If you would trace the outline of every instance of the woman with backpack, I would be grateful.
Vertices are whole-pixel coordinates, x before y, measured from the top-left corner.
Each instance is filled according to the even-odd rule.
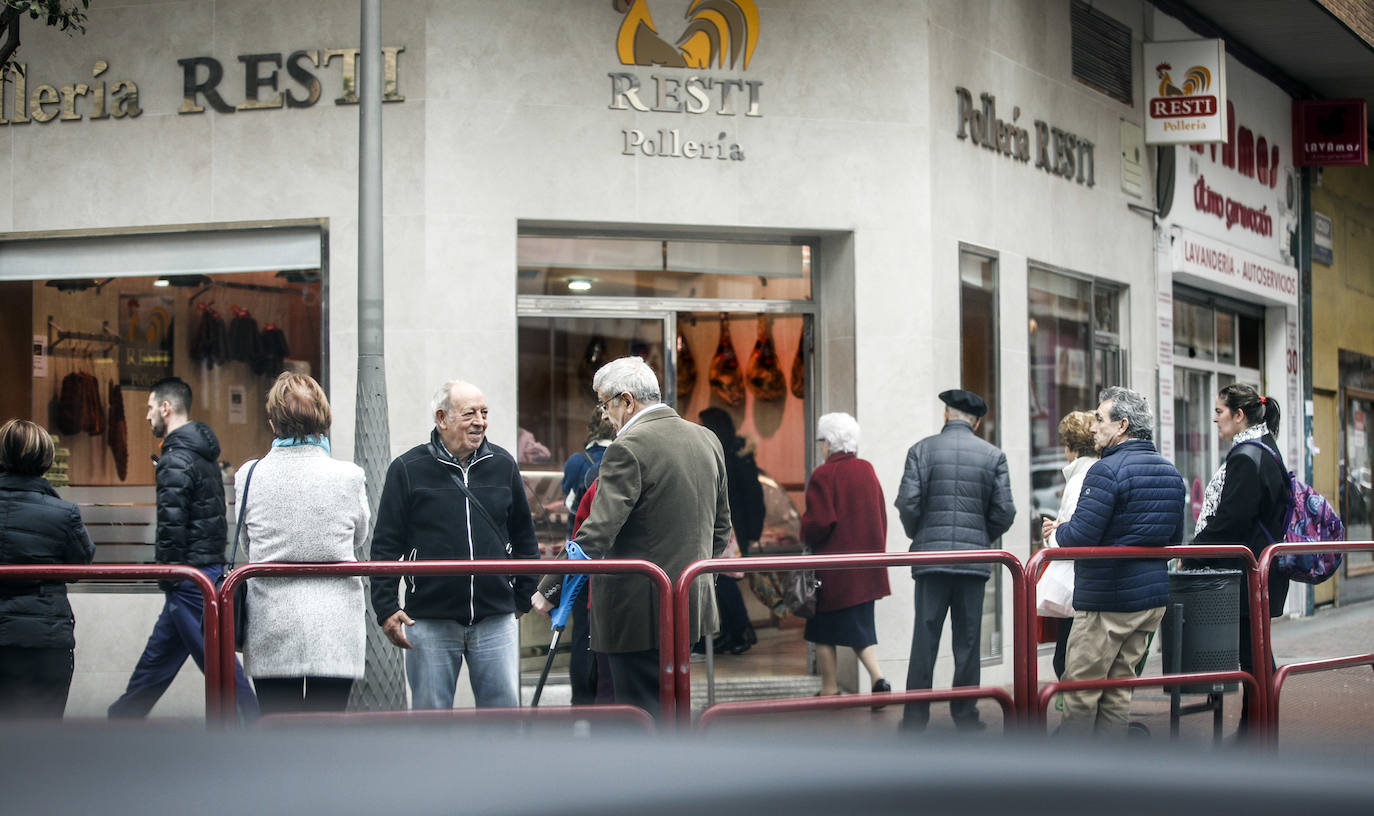
[[[1292,500],[1290,479],[1275,439],[1281,413],[1276,399],[1261,395],[1249,385],[1237,383],[1222,388],[1215,401],[1213,421],[1222,439],[1232,444],[1224,462],[1206,487],[1193,544],[1244,544],[1258,557],[1269,544],[1284,540],[1286,519]],[[1239,664],[1242,671],[1253,672],[1249,613],[1245,591],[1240,594]],[[1269,616],[1281,616],[1288,590],[1288,579],[1271,569],[1269,576]],[[1207,559],[1187,564],[1229,569],[1238,567],[1233,559]],[[1239,735],[1246,734],[1251,700],[1248,690],[1243,695]]]

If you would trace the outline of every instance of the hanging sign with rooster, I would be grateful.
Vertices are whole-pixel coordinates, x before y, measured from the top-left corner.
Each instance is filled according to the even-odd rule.
[[[680,70],[657,70],[647,75],[635,70],[610,71],[611,110],[681,116],[657,128],[625,127],[621,132],[622,155],[726,161],[743,161],[744,149],[719,116],[760,118],[762,81],[737,75],[718,76],[716,72],[742,73],[749,68],[759,36],[759,11],[752,0],[681,0],[682,18],[657,25],[652,17],[647,0],[612,0],[612,9],[621,16],[614,42],[614,52],[622,66]],[[695,116],[712,114],[699,120]]]
[[[1146,111],[1145,138],[1146,144],[1189,144],[1226,142],[1227,128],[1225,53],[1224,41],[1216,39],[1144,43]]]

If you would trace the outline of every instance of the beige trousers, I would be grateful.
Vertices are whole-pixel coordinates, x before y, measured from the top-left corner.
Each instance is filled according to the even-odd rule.
[[[1133,677],[1135,666],[1145,654],[1148,636],[1157,629],[1165,612],[1164,606],[1135,612],[1076,612],[1067,646],[1066,668],[1062,680],[1069,681]],[[1129,688],[1065,692],[1062,733],[1124,735],[1127,729],[1132,692]]]

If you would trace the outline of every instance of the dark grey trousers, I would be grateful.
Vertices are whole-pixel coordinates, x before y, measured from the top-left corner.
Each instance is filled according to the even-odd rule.
[[[947,611],[951,619],[952,647],[954,662],[953,687],[980,685],[980,661],[979,646],[986,580],[982,577],[927,573],[915,577],[915,616],[906,687],[907,691],[931,688],[938,647]],[[955,700],[950,702],[951,714],[957,726],[966,727],[978,721],[977,701],[971,700]],[[929,720],[929,703],[914,703],[904,706],[903,726],[907,728],[923,728]]]

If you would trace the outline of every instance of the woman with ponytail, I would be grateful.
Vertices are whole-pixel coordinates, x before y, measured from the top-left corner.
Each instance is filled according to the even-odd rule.
[[[1292,500],[1290,480],[1276,441],[1280,412],[1276,399],[1258,394],[1253,387],[1239,383],[1223,387],[1216,398],[1213,421],[1223,440],[1232,444],[1224,462],[1206,487],[1193,544],[1244,544],[1258,557],[1269,544],[1283,540],[1286,511]],[[1241,670],[1253,673],[1249,613],[1245,592],[1241,591],[1239,661]],[[1288,580],[1272,569],[1269,576],[1269,616],[1282,615],[1288,590]],[[1243,699],[1239,734],[1245,734],[1251,699],[1247,690]],[[1202,565],[1231,569],[1239,567],[1234,560],[1214,559],[1203,561]]]

